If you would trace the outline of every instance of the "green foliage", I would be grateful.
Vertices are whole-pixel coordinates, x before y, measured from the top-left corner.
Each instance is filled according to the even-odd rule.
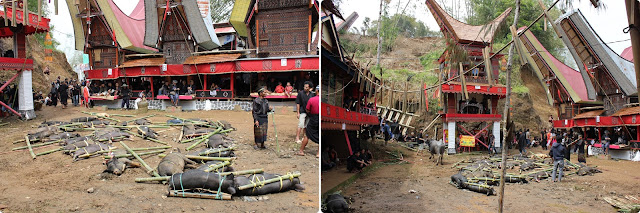
[[[424,67],[424,70],[428,71],[436,67],[437,66],[436,62],[440,56],[442,54],[443,50],[436,50],[425,54],[419,57],[421,65]]]
[[[210,0],[210,6],[212,21],[215,23],[224,22],[228,21],[233,7],[235,2],[234,0]]]
[[[396,38],[400,35],[411,38],[424,37],[432,37],[439,36],[440,33],[429,29],[428,26],[411,15],[400,14],[396,14],[392,16],[387,16],[386,11],[382,18],[382,24],[380,29],[380,33],[382,37],[382,51],[387,52],[392,51],[395,44]],[[373,36],[377,36],[377,27],[380,21],[373,21],[370,27],[366,27],[367,35]]]
[[[355,53],[356,58],[361,56],[367,53],[372,53],[376,52],[376,46],[374,45],[369,45],[365,43],[361,43],[356,41],[352,41],[348,39],[343,38],[341,41],[342,46],[347,53]]]
[[[497,17],[509,7],[515,9],[515,4],[513,0],[470,0],[473,10],[473,14],[466,19],[466,22],[473,25],[482,25],[488,23]],[[550,22],[551,20],[544,22],[543,18],[530,28],[531,31],[548,51],[553,55],[560,60],[565,61],[566,57],[564,53],[566,50],[562,41],[555,33]],[[543,11],[539,5],[537,0],[521,0],[520,18],[518,21],[518,27],[527,26],[533,22]],[[498,50],[511,40],[509,28],[513,21],[515,10],[514,10],[501,26],[494,37],[494,50]],[[554,8],[550,12],[551,17],[557,18],[561,13],[558,9]],[[543,0],[544,4],[548,6],[553,2],[550,0]],[[547,24],[547,31],[544,31],[544,27],[543,23]],[[502,44],[501,46],[495,44]]]

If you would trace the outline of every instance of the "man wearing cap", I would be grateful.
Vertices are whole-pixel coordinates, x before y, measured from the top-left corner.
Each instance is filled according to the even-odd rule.
[[[258,149],[266,149],[264,144],[267,139],[268,121],[268,117],[267,113],[273,109],[269,105],[268,101],[264,98],[266,95],[266,88],[262,87],[258,91],[259,96],[253,101],[253,105],[252,112],[254,123],[254,135],[256,146],[253,148]]]
[[[118,94],[122,99],[121,109],[124,110],[124,109],[128,109],[129,105],[130,95],[131,91],[129,89],[127,84],[123,84],[120,88],[120,90],[118,93]]]
[[[306,137],[304,137],[301,145],[300,150],[296,155],[304,156],[304,150],[310,138],[314,143],[319,143],[319,120],[320,102],[319,98],[320,94],[320,86],[316,86],[316,95],[310,98],[307,103],[305,107],[306,114],[309,121],[305,129]],[[316,156],[319,157],[319,152]]]

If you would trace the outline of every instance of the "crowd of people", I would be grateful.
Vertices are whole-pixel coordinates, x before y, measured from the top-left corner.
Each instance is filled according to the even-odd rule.
[[[43,105],[56,107],[59,102],[63,109],[67,108],[69,99],[71,99],[72,106],[79,106],[81,101],[80,96],[82,93],[82,89],[80,84],[77,80],[65,78],[63,81],[59,75],[57,80],[52,82],[50,90],[46,97],[43,98],[41,92],[34,96],[34,101],[41,102]]]

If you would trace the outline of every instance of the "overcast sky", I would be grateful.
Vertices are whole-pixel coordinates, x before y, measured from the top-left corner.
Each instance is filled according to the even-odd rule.
[[[613,50],[619,54],[626,48],[632,45],[630,41],[628,41],[631,35],[622,33],[623,28],[628,26],[625,3],[620,0],[608,1],[604,1],[606,5],[606,10],[598,10],[594,8],[588,0],[582,0],[580,1],[574,0],[574,8],[579,8],[596,32]],[[373,20],[378,19],[379,5],[379,0],[343,0],[340,7],[345,17],[349,16],[354,11],[358,12],[359,17],[352,27],[361,28],[364,18],[368,17]],[[415,5],[415,8],[409,7],[404,14],[412,14],[419,20],[425,23],[432,30],[440,30],[435,20],[423,0],[392,0],[389,11],[394,14],[400,4],[400,11],[409,3]],[[444,0],[449,7],[450,7],[453,0]],[[623,42],[608,43],[621,40],[627,40]],[[438,2],[442,2],[442,0],[435,0]]]

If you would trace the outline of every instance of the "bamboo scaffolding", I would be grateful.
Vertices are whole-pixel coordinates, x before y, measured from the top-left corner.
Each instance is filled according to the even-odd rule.
[[[152,173],[153,176],[158,177],[159,177],[159,174],[148,165],[144,161],[142,158],[135,153],[136,152],[130,149],[124,142],[120,142],[121,145],[126,149],[146,168],[148,173]]]
[[[221,168],[222,168],[231,164],[229,161],[224,161],[224,162],[217,164],[208,166],[210,167],[204,170],[206,172],[218,171],[217,170]]]
[[[256,187],[265,184],[270,184],[268,183],[278,182],[283,180],[295,178],[300,176],[302,174],[298,173],[292,173],[294,174],[289,174],[275,178],[270,179],[253,183],[245,185],[238,187],[239,190],[243,190]]]

